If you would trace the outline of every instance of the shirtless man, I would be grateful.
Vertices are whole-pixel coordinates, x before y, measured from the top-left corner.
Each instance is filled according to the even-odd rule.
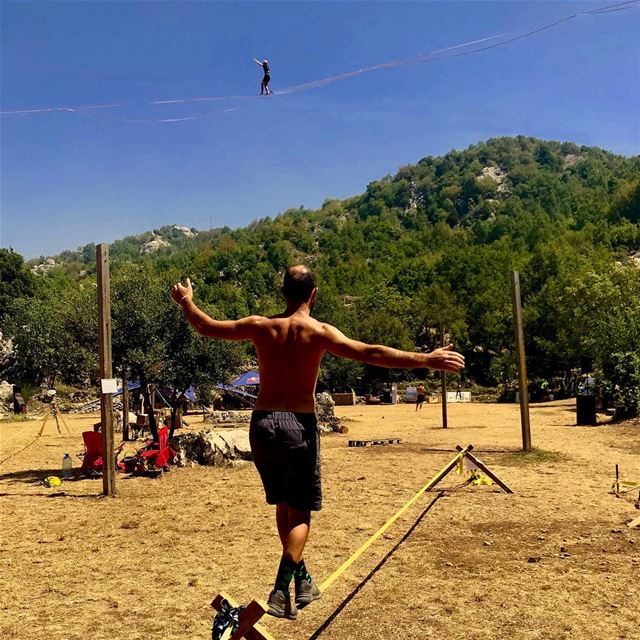
[[[311,318],[318,292],[312,270],[302,265],[289,267],[285,274],[282,290],[286,303],[285,311],[273,317],[251,316],[236,320],[214,320],[195,305],[190,281],[176,284],[172,291],[173,299],[182,307],[186,319],[200,334],[212,338],[253,342],[257,352],[261,384],[250,426],[250,441],[255,463],[265,490],[267,503],[276,505],[276,525],[282,545],[282,556],[274,587],[268,599],[269,613],[277,617],[295,619],[298,610],[321,596],[304,565],[303,552],[309,533],[311,511],[321,510],[320,443],[315,414],[315,388],[320,365],[325,353],[377,366],[392,368],[428,368],[456,373],[464,366],[464,357],[452,350],[452,344],[429,353],[407,352],[380,345],[371,345],[350,339],[334,327]],[[295,603],[291,602],[289,590],[293,578],[295,585]]]
[[[422,406],[426,398],[427,390],[424,385],[420,383],[416,390],[417,397],[416,398],[416,412],[418,409],[422,410]]]

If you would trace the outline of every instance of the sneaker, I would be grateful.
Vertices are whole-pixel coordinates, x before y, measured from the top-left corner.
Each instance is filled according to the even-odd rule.
[[[303,608],[314,601],[320,599],[321,595],[320,589],[317,586],[313,581],[309,581],[302,579],[295,579],[295,603],[299,608]]]
[[[268,607],[269,607],[267,613],[272,616],[279,618],[284,618],[294,620],[297,618],[297,610],[296,605],[291,602],[290,594],[283,591],[274,589],[271,593],[267,601]]]

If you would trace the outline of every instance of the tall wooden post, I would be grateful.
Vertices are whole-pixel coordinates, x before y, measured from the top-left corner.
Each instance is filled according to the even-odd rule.
[[[98,312],[99,354],[100,375],[101,379],[112,379],[111,309],[110,298],[110,277],[108,244],[98,244],[96,249]],[[109,393],[101,393],[101,408],[103,463],[103,494],[107,496],[115,496],[116,491],[115,484],[114,432],[113,396]]]
[[[442,428],[448,428],[447,403],[447,377],[446,372],[442,371],[441,374],[441,391],[442,399],[441,403],[442,407]],[[446,346],[445,337],[445,330],[444,325],[441,330],[441,345],[442,347]]]
[[[523,450],[527,451],[531,449],[531,441],[529,411],[528,394],[528,385],[527,378],[523,327],[521,303],[520,284],[518,272],[514,271],[512,274],[512,293],[515,340],[518,356],[519,393]]]
[[[122,401],[123,405],[122,418],[122,423],[123,427],[122,438],[123,441],[129,441],[129,395],[127,374],[126,369],[123,373],[122,383],[123,385]]]

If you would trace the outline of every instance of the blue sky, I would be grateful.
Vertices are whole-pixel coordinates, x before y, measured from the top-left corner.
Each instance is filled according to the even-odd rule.
[[[438,155],[494,136],[522,134],[599,146],[626,155],[640,154],[640,9],[580,17],[516,42],[472,55],[379,70],[305,92],[257,99],[261,74],[251,57],[269,58],[274,90],[505,32],[523,31],[566,15],[596,9],[607,2],[188,2],[1,2],[2,111],[115,103],[122,107],[78,112],[59,111],[2,117],[0,243],[30,257],[48,255],[92,241],[104,242],[172,223],[204,228],[227,225],[234,227],[301,205],[317,208],[326,197],[345,197],[362,192],[369,182],[427,155]],[[171,105],[149,105],[150,101],[215,95],[248,97]],[[171,124],[152,121],[196,117]]]

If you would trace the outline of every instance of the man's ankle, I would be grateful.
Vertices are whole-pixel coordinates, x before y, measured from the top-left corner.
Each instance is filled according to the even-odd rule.
[[[288,558],[281,558],[275,582],[274,588],[288,593],[289,586],[295,574],[298,564]]]
[[[312,578],[307,569],[305,565],[304,558],[298,563],[297,563],[294,576],[295,576],[296,581],[304,580],[308,582],[312,582]]]

